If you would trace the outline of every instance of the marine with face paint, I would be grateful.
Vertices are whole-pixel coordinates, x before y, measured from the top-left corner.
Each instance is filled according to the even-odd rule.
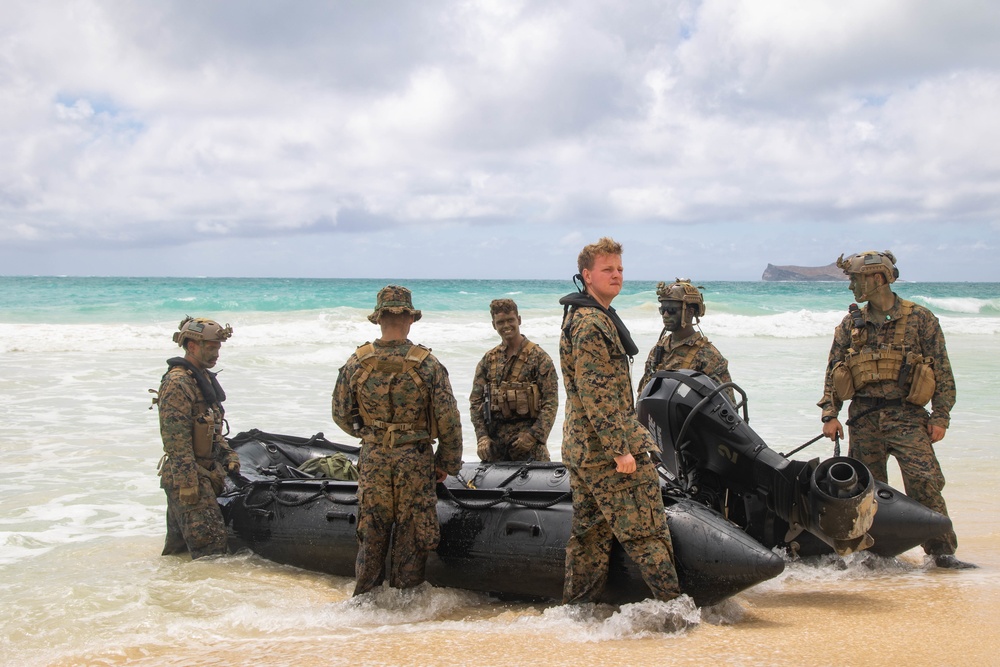
[[[842,438],[845,432],[838,417],[844,402],[849,400],[849,455],[865,463],[878,481],[887,482],[887,462],[890,455],[896,458],[902,475],[906,494],[931,509],[947,516],[942,490],[946,481],[933,446],[944,438],[956,397],[955,383],[941,327],[936,317],[926,308],[898,297],[889,287],[899,276],[894,255],[889,251],[868,251],[837,259],[837,265],[850,277],[850,288],[857,302],[866,302],[863,308],[851,303],[848,314],[837,327],[828,360],[823,397],[817,404],[822,410],[823,434],[831,439]],[[921,545],[936,566],[961,570],[975,565],[956,559],[957,538],[953,530]]]
[[[637,386],[638,395],[657,371],[688,369],[702,372],[719,384],[731,382],[727,360],[707,338],[696,328],[706,311],[701,289],[691,284],[690,280],[677,278],[671,285],[661,281],[657,287],[659,310],[664,326],[659,339],[649,353],[642,377]],[[728,387],[725,392],[731,401],[735,403],[734,392]]]
[[[545,443],[554,423],[558,406],[558,379],[551,357],[537,344],[529,340],[520,332],[521,320],[515,301],[509,299],[495,299],[490,305],[493,329],[501,336],[501,343],[485,354],[476,368],[470,400],[471,419],[477,436],[477,453],[483,462],[528,460],[549,461],[551,457]]]

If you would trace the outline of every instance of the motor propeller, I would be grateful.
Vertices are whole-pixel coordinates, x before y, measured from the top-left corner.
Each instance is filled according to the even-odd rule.
[[[742,417],[716,382],[696,370],[659,371],[643,390],[637,405],[638,418],[648,427],[661,450],[661,462],[669,476],[694,497],[725,513],[736,497],[755,495],[790,527],[785,543],[804,530],[816,536],[843,556],[872,546],[874,540],[868,533],[877,509],[874,480],[869,470],[859,461],[846,457],[837,457],[821,462],[817,459],[806,462],[790,460],[770,448],[747,423],[744,399]]]

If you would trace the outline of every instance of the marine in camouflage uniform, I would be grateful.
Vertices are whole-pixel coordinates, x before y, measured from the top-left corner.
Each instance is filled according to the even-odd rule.
[[[424,347],[412,343],[407,337],[411,323],[421,318],[421,311],[412,309],[411,293],[406,288],[390,285],[378,292],[377,305],[369,320],[380,325],[382,338],[359,347],[340,370],[332,398],[333,420],[348,434],[361,438],[358,490],[359,512],[355,595],[361,595],[384,582],[386,558],[392,541],[389,585],[405,589],[423,583],[427,556],[438,544],[440,529],[437,516],[435,482],[461,470],[462,436],[459,412],[445,367]],[[436,454],[432,445],[435,438],[439,441]]]
[[[221,344],[232,335],[231,326],[222,327],[212,320],[184,318],[172,339],[185,349],[185,356],[168,359],[168,372],[163,377],[155,401],[158,406],[161,436],[165,453],[159,464],[160,484],[167,496],[167,531],[162,555],[189,552],[193,558],[227,553],[227,535],[217,498],[222,491],[227,470],[235,473],[239,471],[239,456],[230,448],[223,434],[225,394],[211,369],[216,364]]]
[[[477,438],[477,453],[484,462],[532,460],[551,461],[546,442],[555,420],[558,403],[558,380],[551,357],[538,345],[530,341],[520,333],[520,319],[515,301],[508,299],[496,299],[490,305],[492,324],[502,338],[502,343],[485,354],[476,368],[470,400],[470,414]]]
[[[720,385],[732,381],[728,369],[728,361],[708,339],[693,327],[705,313],[704,299],[699,289],[686,280],[677,279],[672,285],[661,281],[657,287],[659,307],[664,327],[661,337],[651,350],[645,363],[643,376],[638,384],[637,391],[638,395],[657,371],[687,369],[702,372]],[[725,390],[731,402],[735,402],[735,396],[731,387]]]
[[[569,295],[559,301],[566,308],[560,345],[560,360],[567,400],[563,431],[562,456],[569,472],[573,499],[572,532],[566,548],[566,568],[563,603],[599,602],[607,581],[612,540],[616,537],[637,566],[655,598],[669,601],[680,594],[672,547],[658,477],[649,454],[657,448],[651,436],[635,417],[628,363],[637,350],[625,326],[609,304],[622,288],[621,246],[608,237],[585,247],[577,261],[586,291]]]
[[[887,482],[887,460],[891,454],[899,464],[906,494],[932,510],[948,515],[942,491],[946,482],[932,444],[943,438],[950,423],[950,412],[956,401],[956,387],[941,328],[936,317],[926,308],[899,298],[888,286],[899,276],[892,253],[871,251],[838,259],[838,264],[851,278],[850,286],[858,302],[868,302],[862,309],[853,304],[849,313],[837,327],[828,360],[823,397],[819,402],[826,437],[844,437],[838,416],[844,402],[849,399],[850,456],[862,461],[878,481]],[[940,567],[961,568],[974,566],[954,558],[958,540],[953,530],[921,545]],[[930,414],[924,407],[929,399],[932,407]]]

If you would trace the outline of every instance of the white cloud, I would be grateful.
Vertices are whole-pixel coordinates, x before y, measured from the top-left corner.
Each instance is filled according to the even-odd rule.
[[[554,248],[572,264],[579,246],[607,233],[636,241],[644,270],[659,277],[661,257],[644,239],[675,239],[715,258],[708,278],[757,278],[765,263],[827,263],[829,239],[839,230],[909,243],[929,256],[923,270],[955,272],[941,257],[971,249],[962,275],[999,279],[985,248],[995,248],[1000,234],[1000,132],[993,118],[1000,101],[1000,14],[989,1],[876,0],[839,2],[596,0],[561,2],[438,1],[385,3],[151,2],[54,3],[13,0],[0,8],[0,152],[0,258],[7,271],[71,273],[154,271],[163,249],[239,248],[290,258],[278,271],[308,271],[295,255],[342,247],[399,251],[393,265],[407,265],[416,247],[436,258],[412,270],[453,275],[487,270],[537,277],[564,274],[546,253]],[[373,265],[351,259],[336,264],[338,271],[369,271]],[[495,238],[510,255],[473,250]],[[248,270],[233,261],[227,271]]]

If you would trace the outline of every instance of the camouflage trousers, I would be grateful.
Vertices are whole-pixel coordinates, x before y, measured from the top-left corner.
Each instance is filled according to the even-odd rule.
[[[511,461],[524,461],[529,460],[546,462],[551,461],[550,453],[545,443],[536,442],[533,448],[527,452],[511,452],[511,446],[522,432],[528,430],[533,425],[533,420],[505,421],[494,417],[495,439],[496,443],[490,449],[489,457],[484,462]]]
[[[227,533],[217,498],[210,479],[204,476],[199,476],[199,500],[194,504],[188,505],[181,502],[178,488],[170,488],[164,489],[167,499],[166,536],[162,555],[172,555],[189,551],[193,559],[211,555],[227,554]]]
[[[616,472],[613,461],[608,468],[578,468],[568,467],[573,498],[573,515],[571,535],[566,548],[566,565],[563,604],[598,602],[607,582],[612,539],[617,538],[626,552],[636,564],[655,598],[666,601],[677,597],[680,593],[672,546],[657,475],[647,454],[636,457],[637,471],[630,475]]]
[[[887,483],[887,462],[890,455],[895,456],[901,472],[906,495],[932,510],[947,516],[947,508],[942,493],[945,479],[927,431],[929,415],[922,407],[902,405],[884,408],[862,417],[849,427],[849,456],[858,459],[868,467],[876,480]],[[957,535],[951,530],[941,536],[927,541],[922,546],[927,554],[954,554],[957,548]],[[868,407],[855,400],[850,406],[849,415],[859,414]]]
[[[396,588],[413,587],[423,582],[428,553],[438,545],[440,530],[436,508],[434,457],[431,445],[425,442],[391,446],[378,443],[364,443],[360,454],[358,487],[359,513],[357,535],[359,547],[356,563],[356,586],[353,595],[360,595],[381,584],[385,580],[386,558],[390,556],[389,585]]]

